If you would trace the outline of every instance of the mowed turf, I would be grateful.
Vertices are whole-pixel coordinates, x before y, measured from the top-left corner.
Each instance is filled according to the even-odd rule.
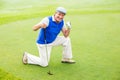
[[[69,0],[66,0],[68,1],[58,3],[57,1],[53,2],[47,1],[49,2],[42,1],[44,4],[48,4],[46,5],[42,5],[38,6],[38,2],[35,7],[35,3],[32,8],[28,6],[28,9],[21,9],[24,13],[16,12],[16,14],[20,14],[16,17],[14,17],[15,13],[8,11],[9,12],[5,14],[11,13],[12,18],[7,20],[8,22],[4,22],[7,17],[7,16],[3,18],[4,17],[0,18],[0,22],[3,19],[3,23],[1,23],[0,28],[0,64],[0,68],[23,80],[77,80],[118,80],[120,79],[119,74],[120,76],[120,60],[119,62],[120,54],[120,35],[119,37],[120,31],[120,22],[119,24],[120,19],[119,6],[117,5],[120,1],[115,1],[105,2],[105,0],[102,2],[97,1],[93,1],[89,2],[88,0],[82,1],[81,2],[77,0],[75,1],[77,2],[70,3],[68,4]],[[45,68],[39,67],[41,66],[29,65],[23,65],[22,62],[22,56],[24,51],[27,51],[34,55],[38,56],[38,51],[36,46],[35,41],[37,37],[38,31],[36,32],[32,31],[32,26],[39,22],[41,19],[47,15],[52,15],[54,12],[54,8],[58,6],[56,4],[64,6],[68,9],[68,13],[65,17],[65,21],[70,20],[72,24],[72,27],[70,36],[72,44],[73,56],[73,57],[76,61],[76,64],[63,64],[61,63],[62,53],[62,47],[54,47],[51,54],[51,59],[49,65],[49,67]],[[46,73],[50,70],[54,75],[50,76]],[[18,7],[21,6],[25,7],[25,4],[19,3],[19,5],[18,6],[14,4],[14,5]],[[26,6],[33,3],[32,2],[32,1],[27,4],[26,2]],[[30,12],[31,12],[31,17],[26,14]],[[41,15],[36,15],[36,13],[40,14],[38,13],[43,12]],[[47,13],[47,12],[50,7],[51,12]],[[7,10],[3,8],[1,12],[5,13],[3,10]],[[78,3],[82,4],[80,6],[74,4],[80,4]],[[41,11],[37,11],[38,8],[42,10]],[[24,16],[29,16],[25,19]],[[2,17],[3,15],[4,14],[0,14]],[[50,5],[49,8],[47,5]],[[109,10],[109,8],[111,9],[113,10]],[[19,8],[15,9],[16,10]]]

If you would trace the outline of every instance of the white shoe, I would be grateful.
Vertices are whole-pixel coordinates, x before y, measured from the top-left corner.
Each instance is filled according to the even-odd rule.
[[[72,64],[77,63],[75,61],[71,59],[65,58],[64,60],[63,58],[61,62],[63,63],[67,63]]]
[[[24,52],[22,60],[23,64],[27,64],[27,53]]]

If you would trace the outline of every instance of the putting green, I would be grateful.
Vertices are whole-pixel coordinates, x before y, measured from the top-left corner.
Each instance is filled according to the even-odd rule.
[[[120,79],[119,74],[120,76],[120,63],[119,65],[120,51],[120,35],[119,37],[120,31],[120,22],[119,24],[120,18],[120,4],[119,6],[120,1],[118,0],[112,1],[114,0],[105,1],[107,0],[96,0],[92,1],[86,0],[78,1],[80,0],[75,0],[74,2],[69,0],[64,1],[64,2],[59,0],[57,1],[52,1],[52,2],[48,0],[44,1],[45,0],[38,1],[40,0],[33,1],[25,0],[15,0],[11,1],[7,0],[1,0],[0,3],[1,4],[0,9],[0,43],[0,68],[23,80],[56,80],[118,80]],[[55,75],[51,76],[50,76],[46,73],[49,71],[49,67],[45,68],[39,67],[41,66],[29,65],[23,65],[21,60],[24,51],[27,51],[34,55],[38,56],[38,51],[35,43],[38,32],[36,32],[32,31],[32,26],[39,22],[43,17],[51,15],[54,13],[54,9],[58,6],[63,6],[67,9],[68,13],[65,17],[65,21],[71,20],[72,26],[70,37],[72,43],[73,57],[76,61],[76,64],[71,65],[67,64],[63,64],[61,63],[62,51],[62,47],[54,47],[52,51],[50,63],[50,68],[51,72]]]

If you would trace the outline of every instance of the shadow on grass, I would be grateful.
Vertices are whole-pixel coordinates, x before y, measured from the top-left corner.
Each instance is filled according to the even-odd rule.
[[[0,69],[0,80],[22,80],[18,78],[9,73],[5,72],[5,71]]]

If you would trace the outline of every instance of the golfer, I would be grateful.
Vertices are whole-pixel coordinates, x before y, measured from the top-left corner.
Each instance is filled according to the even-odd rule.
[[[72,58],[72,51],[70,38],[68,37],[70,33],[70,30],[71,26],[68,22],[68,26],[65,26],[65,23],[63,19],[66,14],[66,9],[62,7],[58,7],[55,12],[54,15],[47,17],[43,18],[39,23],[34,26],[33,27],[33,31],[36,31],[40,29],[40,31],[36,42],[39,52],[39,57],[29,54],[31,53],[25,52],[24,52],[22,60],[24,64],[32,64],[39,65],[43,67],[49,66],[48,65],[50,58],[51,51],[52,47],[60,45],[63,47],[62,58],[61,62],[64,63],[75,63],[74,59],[73,61]],[[62,31],[63,35],[64,36],[59,36],[60,31]],[[56,53],[57,55],[57,52]]]

